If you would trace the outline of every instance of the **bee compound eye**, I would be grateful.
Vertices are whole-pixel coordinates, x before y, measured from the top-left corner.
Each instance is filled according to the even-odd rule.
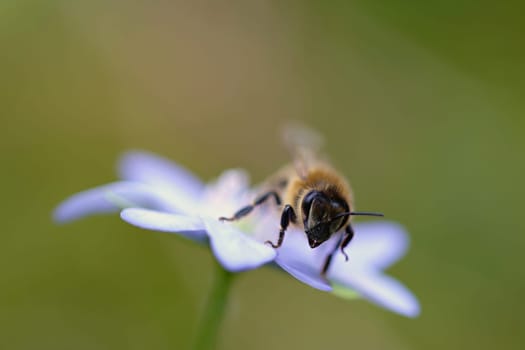
[[[305,218],[307,218],[310,212],[311,207],[314,200],[320,196],[321,196],[321,193],[317,191],[311,191],[307,194],[306,194],[302,201],[301,208]]]
[[[337,232],[343,226],[343,222],[344,218],[342,217],[331,221],[330,226],[330,232],[333,233]]]

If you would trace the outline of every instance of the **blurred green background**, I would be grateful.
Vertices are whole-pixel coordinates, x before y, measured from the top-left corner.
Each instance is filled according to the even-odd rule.
[[[360,209],[380,210],[409,228],[413,244],[408,256],[389,270],[418,296],[422,304],[422,316],[409,320],[363,301],[347,302],[317,291],[271,269],[259,269],[240,276],[220,336],[220,349],[466,349],[522,349],[525,339],[524,219],[525,177],[525,46],[522,2],[436,1],[265,2],[77,1],[3,0],[0,4],[0,77],[2,232],[0,242],[0,349],[184,349],[189,345],[211,281],[212,259],[208,251],[170,235],[138,230],[112,216],[90,218],[64,226],[53,225],[50,215],[55,205],[74,192],[114,180],[116,158],[130,147],[153,151],[181,162],[208,181],[230,166],[247,168],[257,183],[287,160],[278,138],[277,128],[288,119],[302,120],[325,135],[327,153],[352,182]]]

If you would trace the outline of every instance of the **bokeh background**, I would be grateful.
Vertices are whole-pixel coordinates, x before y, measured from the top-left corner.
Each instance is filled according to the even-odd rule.
[[[60,227],[51,223],[51,211],[57,203],[74,192],[115,180],[115,160],[130,147],[153,151],[183,163],[207,181],[229,167],[247,168],[256,183],[288,160],[278,138],[279,125],[290,119],[302,121],[326,135],[326,152],[353,183],[359,208],[382,211],[411,230],[411,252],[390,270],[419,296],[423,311],[418,319],[407,319],[363,301],[347,302],[317,291],[271,269],[261,269],[244,274],[237,280],[220,338],[219,349],[466,349],[523,349],[525,317],[524,238],[525,120],[525,33],[522,1],[346,1],[324,2],[239,1],[231,2],[2,0],[0,4],[0,79],[2,232],[0,238],[0,349],[185,349],[191,342],[212,276],[212,258],[209,252],[171,235],[142,231],[120,221],[117,216],[94,217]]]

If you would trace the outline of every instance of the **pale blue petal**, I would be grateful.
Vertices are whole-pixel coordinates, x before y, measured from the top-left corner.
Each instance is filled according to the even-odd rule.
[[[75,194],[64,201],[56,208],[53,214],[54,218],[57,222],[69,222],[90,215],[108,213],[115,213],[126,207],[130,207],[134,206],[150,208],[165,211],[176,211],[178,208],[176,204],[153,188],[146,185],[134,182],[116,182],[88,190]]]
[[[166,192],[171,196],[184,202],[194,201],[198,201],[204,189],[204,184],[188,170],[181,166],[164,158],[158,156],[151,153],[140,151],[132,151],[126,153],[121,157],[118,167],[119,173],[122,179],[129,181],[135,181],[154,186]]]
[[[363,266],[374,266],[379,269],[383,269],[389,266],[401,258],[407,251],[409,244],[409,238],[404,227],[394,222],[382,221],[376,221],[374,222],[359,223],[353,225],[355,235],[349,246],[346,248],[352,264],[357,264]]]
[[[287,272],[298,280],[314,288],[324,291],[331,291],[332,289],[331,285],[326,279],[321,276],[319,268],[312,268],[312,266],[306,265],[301,261],[294,259],[281,259],[277,264],[282,269]]]
[[[205,208],[199,210],[199,214],[211,216],[217,218],[221,216],[230,216],[243,206],[253,201],[253,198],[249,198],[248,176],[245,172],[239,169],[225,170],[217,179],[209,184],[204,191],[201,202],[205,204]]]
[[[213,195],[218,197],[227,198],[238,198],[246,193],[249,189],[249,177],[246,171],[239,169],[228,169],[230,170],[223,171],[217,179],[213,182],[209,184],[209,188],[214,192]]]
[[[276,253],[274,249],[253,239],[229,223],[221,222],[213,218],[204,219],[212,250],[217,259],[224,268],[232,272],[238,272],[256,268],[275,259]]]
[[[281,247],[277,249],[278,253],[275,262],[284,270],[300,281],[311,286],[311,287],[325,291],[330,291],[332,288],[327,280],[321,276],[321,272],[325,259],[331,248],[337,242],[337,237],[334,237],[320,246],[314,249],[309,247],[305,233],[299,229],[289,228],[286,233],[284,241]]]
[[[363,297],[387,309],[408,317],[417,317],[420,313],[420,306],[418,301],[414,295],[405,286],[395,279],[389,276],[384,275],[377,271],[354,270],[345,274],[338,273],[330,275],[330,279],[336,283],[352,288]]]
[[[182,235],[193,240],[202,241],[206,239],[206,229],[203,221],[200,217],[174,214],[166,213],[138,208],[129,208],[123,210],[120,215],[123,220],[131,224],[144,229],[164,232],[175,233]]]

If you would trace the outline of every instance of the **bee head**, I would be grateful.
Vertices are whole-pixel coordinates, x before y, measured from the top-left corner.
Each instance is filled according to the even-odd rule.
[[[347,220],[348,216],[343,214],[348,214],[349,209],[346,201],[336,197],[331,197],[327,194],[319,191],[310,191],[304,198],[301,204],[305,231],[311,248],[315,248],[330,238],[330,236],[341,228]]]

